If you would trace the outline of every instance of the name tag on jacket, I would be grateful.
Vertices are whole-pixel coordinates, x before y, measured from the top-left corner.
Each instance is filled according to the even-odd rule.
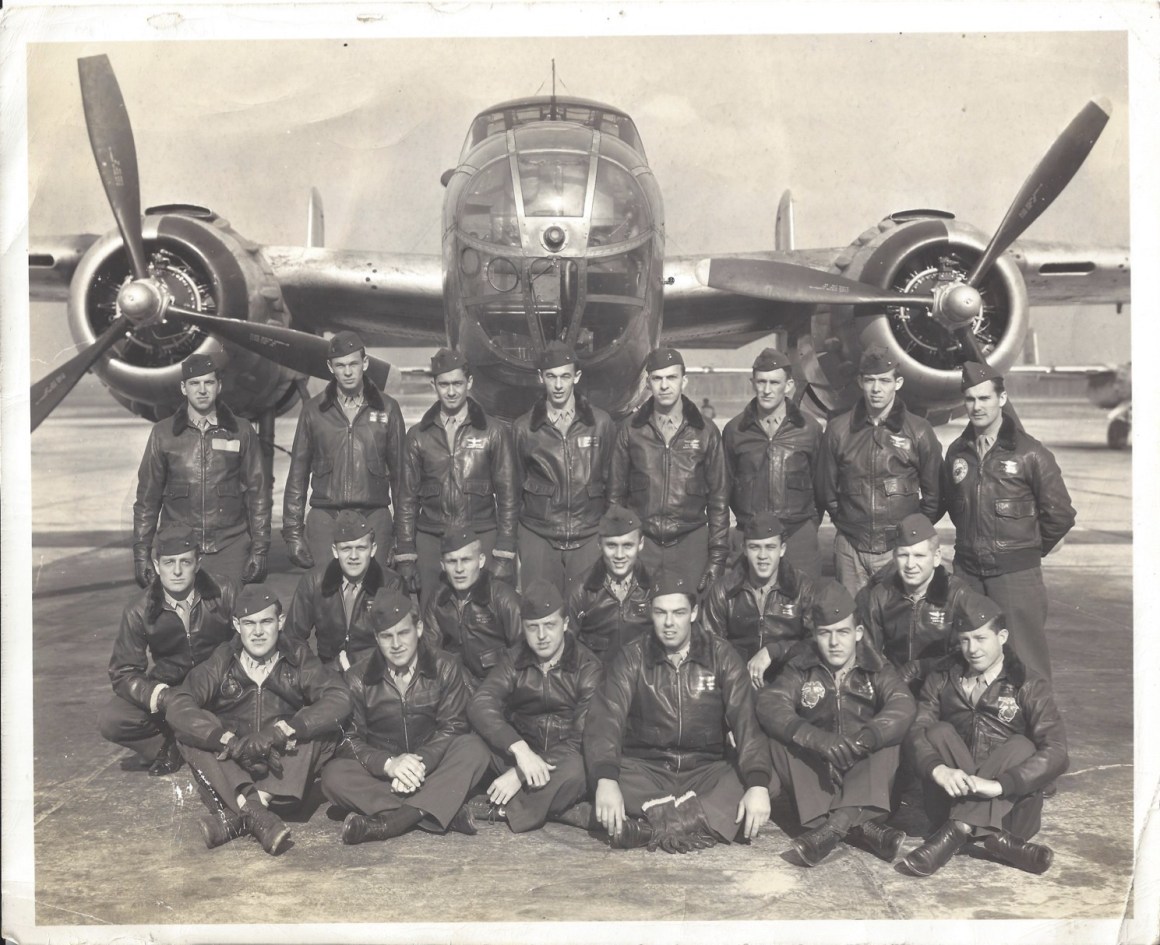
[[[234,452],[240,452],[240,441],[214,437],[211,441],[211,445],[213,449]]]

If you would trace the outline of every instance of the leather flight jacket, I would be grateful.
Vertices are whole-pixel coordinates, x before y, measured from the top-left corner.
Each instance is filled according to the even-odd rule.
[[[939,721],[951,724],[970,750],[976,763],[980,763],[997,747],[1014,735],[1026,736],[1037,749],[1031,757],[1009,768],[996,778],[1003,788],[1003,796],[1026,796],[1055,781],[1067,769],[1069,762],[1064,723],[1056,705],[1050,682],[1026,669],[1006,644],[1003,668],[973,707],[962,688],[961,679],[971,672],[961,655],[952,656],[927,676],[919,696],[917,717],[908,739],[917,770],[929,780],[935,767],[944,762],[925,734],[926,727]]]
[[[736,742],[736,764],[746,788],[769,785],[773,767],[768,745],[755,716],[753,688],[743,662],[729,643],[693,624],[688,656],[678,669],[672,665],[654,633],[626,644],[605,669],[605,680],[592,701],[584,734],[584,755],[591,778],[618,780],[623,755],[661,764],[675,772],[689,771],[727,759],[726,732],[731,732]]]
[[[350,691],[338,673],[325,666],[309,648],[280,634],[276,646],[277,660],[269,675],[260,686],[246,674],[239,660],[243,648],[239,635],[218,647],[208,659],[194,667],[169,698],[165,717],[180,741],[205,750],[221,750],[221,738],[228,730],[239,736],[252,734],[279,721],[286,721],[300,740],[308,741],[331,733],[337,736],[352,710]]]
[[[541,670],[538,658],[524,640],[508,648],[474,694],[468,706],[468,715],[472,728],[481,735],[493,750],[510,759],[510,747],[522,740],[544,759],[555,759],[568,752],[579,752],[589,704],[602,679],[604,664],[569,633],[565,633],[564,649],[557,664],[546,672]]]
[[[451,525],[465,525],[478,533],[496,530],[495,550],[515,554],[516,500],[515,469],[508,433],[501,423],[487,415],[475,400],[467,398],[467,416],[456,431],[454,452],[449,449],[445,430],[437,420],[441,408],[437,401],[407,433],[404,449],[402,484],[396,510],[396,547],[398,554],[415,555],[415,530],[440,537]]]
[[[402,413],[396,400],[383,393],[365,377],[363,383],[363,404],[351,422],[338,402],[338,381],[332,380],[323,391],[303,404],[294,439],[284,493],[282,535],[289,542],[301,540],[304,534],[307,487],[309,482],[311,507],[338,510],[352,508],[370,510],[389,507],[393,491],[397,498],[405,429]]]
[[[722,436],[731,482],[730,505],[736,517],[739,530],[744,531],[751,518],[759,512],[771,512],[782,520],[791,532],[808,520],[821,518],[815,503],[815,476],[822,434],[820,425],[814,418],[804,415],[792,401],[785,400],[785,416],[772,438],[767,435],[759,420],[757,402],[755,398],[725,426]]]
[[[482,570],[476,583],[462,596],[447,583],[446,574],[441,574],[439,588],[429,599],[423,611],[425,631],[423,639],[429,649],[441,649],[458,657],[467,675],[467,683],[472,690],[500,660],[505,649],[522,639],[523,634],[519,596],[506,582],[494,579],[490,572]]]
[[[164,608],[164,591],[157,577],[124,611],[109,667],[109,675],[114,692],[123,699],[148,711],[153,693],[159,684],[175,686],[181,683],[193,666],[205,660],[218,646],[234,637],[231,616],[239,588],[236,583],[199,570],[196,575],[192,592],[200,598],[191,610],[188,632],[176,612]]]
[[[325,663],[334,660],[344,650],[351,665],[363,655],[376,648],[375,633],[369,621],[369,613],[376,593],[385,586],[404,593],[400,576],[391,569],[384,569],[372,558],[352,605],[352,614],[348,625],[342,597],[342,587],[345,576],[337,559],[332,559],[324,569],[314,568],[302,575],[289,608],[284,631],[290,638],[305,644],[309,641],[311,630],[315,632],[317,654]]]
[[[748,561],[743,556],[734,567],[711,585],[704,600],[704,622],[708,630],[728,640],[747,663],[762,647],[767,650],[772,660],[768,675],[776,674],[797,643],[810,637],[810,632],[804,621],[815,597],[815,583],[805,574],[782,558],[779,563],[774,587],[767,593],[763,609],[759,612],[757,595],[749,574]]]
[[[950,573],[941,565],[936,566],[923,596],[915,600],[910,597],[895,564],[891,563],[876,573],[856,597],[858,622],[863,625],[872,645],[894,666],[900,669],[910,661],[918,664],[916,678],[911,688],[917,693],[922,678],[938,663],[958,650],[958,642],[954,627],[954,617],[968,588],[964,581]]]
[[[438,766],[453,740],[469,731],[466,710],[469,694],[457,662],[447,654],[431,652],[420,647],[416,655],[416,665],[410,685],[403,692],[396,683],[389,665],[377,648],[352,667],[345,678],[352,693],[353,712],[336,756],[357,759],[373,776],[385,777],[385,763],[392,757],[406,753],[416,754],[422,759],[429,774]]]
[[[823,436],[818,471],[818,502],[826,508],[834,525],[858,551],[879,554],[893,549],[897,524],[908,515],[919,511],[934,523],[940,518],[939,473],[942,456],[941,446],[929,422],[910,413],[898,396],[891,409],[879,425],[871,424],[863,398],[851,410],[831,420]]]
[[[772,684],[760,690],[757,696],[757,713],[762,727],[769,736],[788,746],[799,729],[810,726],[827,733],[854,738],[862,734],[871,751],[901,744],[916,715],[916,703],[909,689],[892,666],[862,640],[856,646],[855,663],[837,687],[833,671],[823,659],[813,643],[802,647],[790,658],[782,672]]]
[[[729,480],[720,434],[714,423],[707,423],[693,402],[682,394],[683,419],[668,446],[653,423],[654,402],[652,398],[620,424],[613,453],[609,485],[609,503],[628,506],[639,515],[644,535],[660,545],[672,545],[681,537],[703,526],[708,525],[708,559],[711,564],[724,565],[728,550],[729,513],[728,508]]]
[[[615,427],[608,413],[591,406],[581,394],[575,393],[574,419],[565,435],[548,418],[546,397],[541,397],[531,409],[512,424],[516,485],[520,492],[518,520],[520,528],[526,528],[560,548],[572,549],[595,535],[606,506],[605,495],[608,469],[615,436]]]
[[[632,582],[623,602],[610,590],[607,568],[602,557],[594,564],[583,584],[573,590],[568,603],[568,612],[571,628],[586,647],[603,661],[609,661],[622,646],[644,634],[653,632],[650,595],[651,579],[647,571],[638,559],[630,573]]]
[[[218,424],[203,432],[189,422],[188,406],[181,406],[174,415],[153,424],[138,471],[138,485],[134,507],[134,561],[148,561],[157,529],[182,524],[193,529],[202,553],[215,553],[224,542],[248,531],[252,554],[267,554],[270,542],[270,485],[264,472],[259,437],[248,421],[238,417],[220,400],[215,407]]]
[[[1074,525],[1076,514],[1054,455],[1041,443],[1021,430],[1010,416],[1004,416],[994,443],[980,463],[975,443],[976,431],[970,424],[949,446],[942,467],[943,503],[956,527],[955,567],[984,578],[1040,566],[1041,557],[1050,552]]]

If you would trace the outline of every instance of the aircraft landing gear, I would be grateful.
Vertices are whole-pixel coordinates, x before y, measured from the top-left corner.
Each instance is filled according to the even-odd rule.
[[[1107,432],[1107,442],[1109,447],[1113,449],[1127,449],[1131,447],[1131,408],[1129,404],[1118,408],[1109,415],[1109,422]]]

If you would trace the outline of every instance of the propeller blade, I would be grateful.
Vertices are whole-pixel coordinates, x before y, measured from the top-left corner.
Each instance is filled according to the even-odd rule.
[[[127,318],[117,317],[93,344],[31,386],[30,397],[31,430],[35,431],[38,427],[73,388],[80,379],[103,354],[133,327]]]
[[[986,364],[987,360],[985,355],[980,347],[970,326],[966,326],[955,331],[955,336],[965,350],[967,356],[966,360],[972,360],[981,364]]]
[[[85,118],[91,145],[105,191],[129,255],[134,277],[140,280],[148,275],[142,237],[139,177],[134,138],[125,103],[108,57],[104,54],[78,59],[78,67]]]
[[[742,295],[782,302],[810,304],[874,304],[930,307],[934,302],[931,296],[909,295],[886,290],[808,267],[770,260],[721,258],[708,260],[708,271],[702,277],[702,266],[698,267],[698,277],[708,286]]]
[[[1067,186],[1087,157],[1110,117],[1111,106],[1106,98],[1087,102],[1057,139],[1024,183],[984,252],[969,275],[968,284],[977,289],[995,261],[1051,204]]]
[[[222,339],[263,356],[296,372],[324,379],[332,377],[327,365],[329,342],[320,336],[277,325],[251,322],[212,316],[171,305],[167,314],[211,333]],[[367,375],[380,389],[385,385],[391,369],[391,364],[369,354]]]

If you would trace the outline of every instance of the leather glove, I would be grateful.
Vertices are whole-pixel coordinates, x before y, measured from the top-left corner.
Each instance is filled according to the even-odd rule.
[[[680,818],[675,806],[675,799],[671,796],[649,806],[644,812],[645,818],[653,831],[647,847],[653,853],[658,848],[668,853],[686,853],[691,847],[683,836],[680,830]]]
[[[515,558],[493,556],[493,575],[496,579],[504,581],[514,587],[515,581]]]
[[[304,569],[309,569],[313,568],[315,564],[314,560],[304,539],[300,537],[287,540],[287,545],[288,555],[293,564]]]
[[[400,577],[407,592],[413,594],[419,593],[420,589],[420,580],[417,562],[413,560],[396,561],[396,569]]]
[[[903,664],[899,669],[899,674],[902,681],[908,685],[920,679],[922,675],[922,664],[917,660],[910,660]]]
[[[676,806],[680,829],[693,849],[703,849],[715,846],[718,842],[707,821],[703,807],[698,797],[694,794],[681,799]]]
[[[265,553],[252,553],[249,558],[243,570],[241,578],[243,584],[258,583],[263,583],[267,575],[267,559]]]
[[[135,557],[134,564],[134,574],[136,582],[142,589],[148,588],[157,576],[148,557],[142,558]]]
[[[266,759],[274,749],[284,749],[290,740],[277,725],[267,725],[257,732],[243,738],[243,757],[258,759]]]
[[[840,760],[834,763],[841,770],[846,771],[859,761],[871,755],[871,737],[865,728],[853,736],[841,736],[836,752]]]
[[[837,750],[840,743],[840,737],[824,731],[808,723],[799,728],[793,735],[793,741],[804,749],[818,755],[824,760],[836,765],[840,759]]]
[[[713,563],[709,563],[705,569],[698,584],[697,589],[699,593],[704,591],[715,581],[722,575],[725,569],[723,564]]]

